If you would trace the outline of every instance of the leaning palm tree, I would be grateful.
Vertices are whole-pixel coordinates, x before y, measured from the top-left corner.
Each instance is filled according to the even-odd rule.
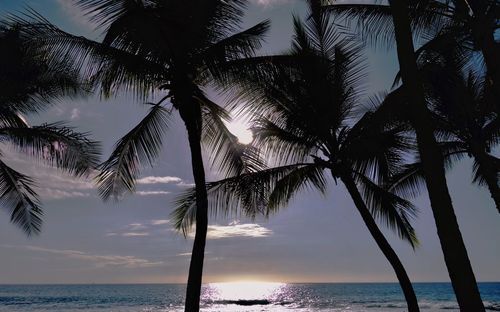
[[[407,128],[398,124],[388,125],[373,123],[372,114],[367,113],[357,121],[355,109],[361,92],[360,82],[364,72],[357,45],[343,42],[327,16],[320,11],[317,1],[310,1],[311,15],[305,24],[294,18],[295,38],[290,55],[296,59],[292,66],[271,66],[267,79],[248,77],[248,85],[238,95],[252,102],[250,111],[265,111],[255,120],[254,133],[254,143],[275,166],[208,183],[209,210],[215,215],[243,212],[252,217],[259,213],[266,215],[276,212],[301,190],[310,187],[325,193],[329,175],[345,185],[371,235],[395,271],[408,304],[409,311],[419,311],[417,300],[409,278],[401,262],[374,220],[378,219],[394,230],[413,247],[418,243],[409,219],[415,214],[415,208],[407,201],[385,190],[383,186],[402,163],[401,153],[412,144],[405,136]],[[181,197],[173,214],[177,228],[187,231],[197,216],[196,193],[192,189]]]
[[[22,116],[41,112],[52,104],[66,96],[73,96],[84,91],[76,73],[69,68],[67,64],[50,61],[45,54],[36,52],[32,44],[24,40],[18,27],[9,27],[0,21],[0,83],[2,90],[0,97],[0,137],[3,144],[1,150],[12,149],[78,176],[87,175],[95,169],[99,161],[99,149],[98,144],[87,139],[84,134],[78,133],[61,123],[46,124],[30,126]],[[40,200],[36,190],[36,180],[10,167],[5,159],[4,153],[0,152],[0,205],[11,213],[11,221],[18,226],[29,236],[39,233],[42,225],[42,210]]]
[[[169,0],[76,0],[77,4],[90,16],[92,21],[105,30],[102,42],[97,42],[68,34],[58,29],[32,11],[35,20],[27,34],[35,40],[43,42],[52,55],[70,61],[97,85],[106,96],[121,90],[133,90],[141,99],[150,96],[161,95],[159,100],[152,103],[150,111],[144,119],[119,141],[110,157],[101,167],[101,172],[97,178],[100,193],[104,199],[121,196],[124,192],[133,191],[141,166],[145,164],[151,164],[158,155],[162,142],[162,136],[168,125],[168,119],[173,109],[178,112],[186,127],[191,154],[191,161],[197,196],[197,209],[196,232],[189,271],[185,311],[199,311],[199,304],[207,229],[207,205],[204,168],[200,143],[203,139],[214,153],[215,164],[230,174],[241,172],[243,163],[240,159],[242,149],[232,143],[236,141],[221,121],[229,118],[225,110],[210,100],[205,91],[215,82],[214,78],[223,76],[221,70],[224,64],[252,56],[260,46],[264,34],[270,25],[266,20],[242,32],[241,26],[246,0],[193,0],[189,1]],[[31,24],[23,17],[13,17],[13,21]]]
[[[388,0],[394,28],[394,32],[403,90],[405,95],[408,99],[409,107],[412,116],[411,123],[415,131],[426,184],[438,234],[451,281],[460,307],[462,311],[485,311],[473,271],[459,227],[446,181],[444,159],[435,136],[435,126],[427,106],[423,85],[419,75],[410,22],[409,0]]]

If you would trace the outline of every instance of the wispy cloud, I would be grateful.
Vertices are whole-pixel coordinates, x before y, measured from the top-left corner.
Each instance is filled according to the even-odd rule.
[[[109,255],[104,255],[94,254],[76,250],[54,249],[40,247],[28,245],[24,246],[15,246],[3,245],[3,247],[14,248],[19,248],[32,251],[53,254],[68,258],[92,262],[96,266],[101,268],[111,266],[115,267],[134,268],[140,268],[161,266],[165,263],[161,261],[153,261],[146,259],[133,256]]]
[[[160,176],[149,176],[137,180],[137,184],[161,184],[178,183],[182,182],[182,179],[178,177],[168,176],[158,177]]]
[[[111,237],[140,237],[149,236],[155,233],[165,225],[169,224],[171,222],[167,219],[156,219],[152,220],[132,223],[125,226],[118,230],[106,233],[106,236]]]
[[[258,5],[268,7],[266,6],[271,6],[276,5],[285,4],[293,0],[250,0],[254,3]]]
[[[141,223],[133,223],[128,225],[128,228],[132,231],[144,230],[148,228],[148,227]]]
[[[128,237],[140,237],[147,236],[151,235],[147,232],[125,232],[127,233],[122,233],[121,236]]]
[[[207,239],[218,239],[238,237],[247,237],[260,238],[267,237],[273,234],[273,231],[269,229],[258,224],[252,223],[239,224],[238,220],[227,225],[214,225],[208,226]],[[193,237],[194,233],[189,236]]]
[[[194,187],[195,185],[194,183],[190,183],[182,181],[183,182],[178,183],[177,186],[182,187]]]
[[[141,196],[147,196],[162,195],[166,195],[171,193],[172,192],[164,191],[138,191],[134,194]]]
[[[77,191],[70,191],[55,189],[48,188],[44,188],[39,192],[38,192],[41,197],[45,199],[50,199],[55,200],[69,198],[87,197],[91,196],[91,194]]]
[[[191,252],[187,252],[185,253],[180,253],[175,256],[190,256],[193,254]]]
[[[152,226],[153,225],[165,225],[170,223],[170,220],[166,219],[156,219],[158,220],[153,220],[150,222]]]

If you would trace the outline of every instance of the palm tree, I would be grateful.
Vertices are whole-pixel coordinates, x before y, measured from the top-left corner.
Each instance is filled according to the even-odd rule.
[[[495,33],[499,26],[498,22],[499,2],[495,0],[448,0],[444,1],[438,0],[408,0],[410,22],[415,35],[426,39],[431,38],[417,52],[421,51],[431,46],[447,45],[453,43],[461,48],[464,53],[463,57],[469,57],[471,51],[481,51],[487,70],[486,85],[498,103],[500,96],[500,62],[498,56],[500,52],[500,45],[495,39]],[[349,19],[358,19],[358,25],[365,38],[378,42],[391,43],[394,31],[390,6],[386,4],[380,4],[378,0],[371,3],[354,3],[338,2],[334,0],[326,0],[327,9],[334,14]]]
[[[23,40],[20,29],[16,27],[9,27],[0,21],[0,83],[2,90],[0,97],[0,138],[3,143],[2,149],[10,148],[77,176],[87,175],[95,169],[99,161],[99,145],[87,139],[84,134],[78,133],[61,123],[47,124],[32,127],[22,116],[37,113],[47,108],[52,104],[66,96],[74,96],[84,91],[76,73],[63,63],[50,61],[44,53],[36,53],[31,44]],[[11,222],[17,225],[29,236],[38,234],[41,229],[43,213],[40,200],[36,190],[36,180],[10,167],[4,159],[0,159],[0,205],[11,213]],[[0,156],[6,157],[0,151]]]
[[[401,77],[405,94],[408,99],[412,116],[411,122],[417,137],[418,147],[435,222],[449,274],[461,311],[485,311],[483,305],[472,268],[453,208],[452,202],[446,182],[444,160],[441,151],[434,135],[434,125],[425,100],[423,86],[419,76],[409,17],[409,6],[407,0],[389,0],[395,35]]]
[[[99,86],[103,94],[110,95],[119,90],[133,90],[141,98],[161,94],[160,100],[153,103],[147,116],[134,128],[119,141],[110,157],[101,167],[102,171],[97,178],[100,193],[104,199],[120,196],[127,191],[133,191],[141,166],[145,164],[151,164],[158,155],[162,142],[161,138],[168,125],[168,118],[173,109],[177,110],[186,127],[191,154],[191,161],[197,197],[197,215],[195,236],[187,286],[185,311],[199,311],[199,304],[207,229],[207,205],[204,168],[200,143],[203,139],[214,153],[214,163],[229,174],[237,174],[243,170],[242,151],[235,143],[236,139],[225,127],[222,120],[230,118],[225,110],[210,100],[204,92],[217,81],[224,80],[223,65],[252,56],[256,49],[260,48],[263,36],[269,27],[267,20],[243,31],[240,27],[246,4],[245,0],[192,0],[188,1],[140,0],[77,0],[77,4],[91,16],[91,21],[106,29],[102,42],[97,42],[63,32],[35,13],[31,14],[36,20],[26,34],[43,43],[52,52],[53,56],[71,61]],[[14,21],[31,24],[22,18],[13,17]]]
[[[474,182],[487,187],[500,213],[500,189],[498,185],[498,176],[500,160],[490,153],[498,142],[500,128],[499,117],[490,101],[488,85],[472,71],[467,75],[463,73],[460,51],[456,50],[454,46],[449,46],[442,49],[424,51],[419,59],[419,68],[424,85],[428,106],[432,113],[439,135],[439,140],[445,159],[446,166],[450,167],[453,162],[467,155],[474,158]],[[418,185],[424,185],[422,164],[418,162],[409,165],[395,178],[394,187],[418,189]],[[386,97],[381,106],[385,112],[391,114],[390,118],[397,118],[408,121],[412,117],[407,114],[407,104],[399,89]]]
[[[252,217],[259,213],[266,215],[274,213],[302,189],[310,187],[325,193],[328,180],[326,174],[344,183],[371,235],[395,271],[408,304],[409,311],[419,311],[417,300],[409,278],[401,262],[377,225],[376,218],[385,223],[414,247],[418,243],[409,219],[416,213],[411,203],[386,191],[382,186],[402,163],[401,153],[412,144],[404,135],[407,128],[396,124],[390,126],[373,123],[371,112],[354,122],[356,114],[354,110],[361,92],[360,81],[364,74],[357,45],[341,41],[327,15],[321,12],[317,1],[309,1],[311,15],[304,24],[295,18],[295,38],[290,56],[296,59],[292,66],[270,66],[268,78],[264,79],[249,75],[246,88],[241,91],[240,96],[253,102],[250,111],[265,111],[255,120],[254,134],[255,146],[260,147],[266,157],[273,160],[276,166],[246,173],[208,184],[209,205],[210,211],[213,215],[237,213],[240,208]],[[173,214],[176,226],[186,233],[197,216],[196,194],[192,189],[178,200],[178,207]]]

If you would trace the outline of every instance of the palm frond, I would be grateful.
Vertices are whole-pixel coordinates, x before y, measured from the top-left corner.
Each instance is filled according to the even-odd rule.
[[[252,129],[254,136],[254,144],[260,148],[263,155],[274,163],[280,165],[303,162],[309,159],[311,155],[316,154],[318,150],[317,141],[317,137],[308,133],[304,133],[300,128],[284,124],[280,124],[279,118],[274,122],[266,118],[257,118],[254,122]]]
[[[138,176],[140,169],[145,165],[152,165],[154,161],[159,155],[162,144],[162,137],[168,126],[169,112],[159,104],[155,104],[150,110],[146,117],[135,127],[117,142],[114,150],[108,160],[100,165],[100,172],[96,178],[100,196],[106,200],[112,197],[118,198],[126,192],[132,192],[135,188],[135,180]]]
[[[488,184],[488,179],[496,180],[496,184],[498,185],[498,178],[500,170],[500,159],[492,155],[485,153],[480,154],[482,155],[474,155],[473,170],[473,182],[481,186],[484,186]]]
[[[323,0],[324,9],[331,14],[337,19],[346,21],[348,26],[354,28],[362,37],[366,41],[375,46],[380,45],[390,47],[395,42],[391,8],[386,4],[380,4],[381,1],[375,0],[370,3],[346,3],[335,0]],[[444,3],[438,1],[426,0],[422,1],[418,0],[409,0],[410,12],[410,20],[412,28],[412,32],[416,38],[424,36],[428,30],[448,23],[451,16],[450,7]]]
[[[39,126],[27,127],[6,127],[0,128],[0,141],[11,143],[15,149],[30,156],[40,160],[50,165],[64,170],[77,176],[87,175],[97,168],[99,162],[100,148],[98,143],[88,139],[86,134],[79,133],[61,123],[56,123],[52,124],[44,124]]]
[[[405,197],[417,197],[426,186],[425,182],[425,178],[422,165],[420,162],[415,162],[417,163],[408,164],[402,167],[400,171],[392,176],[392,180],[387,189],[391,192],[399,196]]]
[[[215,103],[204,97],[198,100],[202,103],[203,124],[202,135],[202,143],[206,145],[210,153],[212,166],[223,172],[225,176],[235,176],[244,173],[256,171],[263,167],[262,160],[259,159],[259,153],[256,148],[251,145],[247,145],[239,143],[238,138],[229,131],[224,121],[229,122],[230,118],[229,113]]]
[[[88,16],[90,21],[96,23],[98,26],[103,27],[108,26],[115,21],[127,13],[136,8],[143,8],[146,1],[140,0],[78,0],[74,2],[84,11],[84,13]]]
[[[87,89],[85,85],[79,77],[78,72],[74,70],[65,62],[51,60],[47,53],[40,49],[38,44],[30,41],[24,37],[22,29],[17,26],[11,26],[0,24],[0,84],[3,85],[0,100],[3,106],[8,106],[11,110],[23,113],[29,113],[38,112],[65,97],[73,97],[80,94],[84,94]]]
[[[29,236],[39,234],[42,223],[42,218],[43,213],[40,206],[38,196],[33,188],[35,185],[33,180],[9,167],[4,162],[0,161],[0,200],[1,206],[7,209],[11,215],[11,222],[18,226]]]
[[[269,196],[267,211],[267,214],[274,213],[281,207],[286,206],[292,197],[296,195],[300,191],[305,189],[316,190],[324,194],[326,191],[327,181],[324,175],[324,168],[319,165],[315,164],[311,165],[302,166],[288,173],[279,180],[276,183]]]
[[[271,193],[280,180],[284,178],[289,174],[304,167],[315,167],[315,164],[296,164],[287,166],[275,167],[261,170],[256,172],[246,173],[214,182],[207,183],[207,187],[209,210],[209,214],[213,217],[223,216],[222,217],[243,215],[252,218],[258,215],[268,216],[270,214],[268,202]],[[196,190],[192,188],[180,195],[175,202],[175,209],[172,214],[175,229],[182,231],[186,235],[196,220]],[[274,212],[278,207],[273,208]]]
[[[379,120],[373,119],[372,113],[367,113],[349,131],[342,145],[340,152],[343,158],[351,162],[355,171],[363,173],[373,179],[378,183],[384,183],[400,168],[403,163],[405,155],[415,148],[415,143],[412,137],[408,133],[410,128],[404,124],[395,126],[379,124]]]
[[[201,52],[199,57],[201,57],[200,63],[203,63],[211,73],[212,76],[220,76],[220,66],[224,66],[224,63],[243,58],[250,58],[254,56],[257,50],[262,47],[263,37],[270,28],[270,21],[264,21],[252,27],[223,39],[216,43],[208,47],[205,51]]]
[[[414,229],[411,224],[411,219],[416,217],[417,211],[415,206],[410,202],[381,187],[368,178],[361,174],[356,174],[355,178],[360,186],[362,195],[374,218],[380,222],[382,222],[393,231],[402,239],[408,242],[413,248],[417,247],[419,243]]]
[[[8,25],[18,28],[26,42],[35,45],[36,49],[43,52],[48,58],[48,62],[62,63],[80,74],[84,79],[92,81],[94,85],[102,87],[101,91],[106,97],[118,89],[134,92],[140,98],[145,98],[160,85],[162,81],[168,80],[169,76],[164,63],[158,63],[156,59],[151,56],[137,55],[128,51],[70,34],[58,28],[35,11],[31,10],[23,15],[10,15]]]

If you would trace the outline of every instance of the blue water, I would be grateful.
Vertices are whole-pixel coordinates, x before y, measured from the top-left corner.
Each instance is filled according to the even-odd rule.
[[[213,284],[205,285],[203,289],[202,310],[207,312],[226,311],[348,311],[356,312],[369,311],[405,311],[405,303],[398,284],[371,283],[369,284],[273,284],[267,285]],[[149,312],[182,311],[185,285],[157,284],[153,285],[0,285],[0,311],[15,311],[32,312],[60,311],[69,312],[80,311],[103,312]],[[458,311],[451,286],[445,283],[417,283],[415,287],[422,311]],[[500,283],[481,283],[480,288],[483,300],[490,311],[500,311]]]

